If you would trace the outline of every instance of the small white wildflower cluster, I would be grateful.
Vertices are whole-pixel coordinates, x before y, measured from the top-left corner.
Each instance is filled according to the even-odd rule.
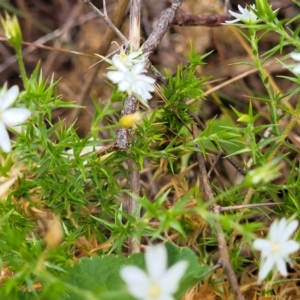
[[[146,251],[145,256],[147,273],[136,266],[126,266],[122,268],[120,272],[122,279],[126,282],[129,293],[136,298],[142,300],[174,300],[173,294],[178,290],[180,280],[183,276],[188,266],[187,261],[179,261],[168,269],[167,268],[167,253],[166,248],[162,245],[157,245],[155,246],[149,246]]]
[[[140,48],[140,51],[132,52],[127,55],[124,50],[121,50],[121,53],[113,56],[112,60],[105,60],[112,64],[113,71],[108,71],[107,76],[113,83],[118,84],[118,89],[123,92],[127,92],[129,96],[130,95],[136,96],[140,100],[145,103],[153,96],[149,93],[154,91],[154,87],[152,85],[155,81],[154,79],[144,74],[147,72],[145,65],[145,56]]]
[[[256,9],[255,4],[252,5],[250,5],[250,9],[244,8],[243,8],[239,5],[238,4],[238,9],[241,13],[241,14],[233,12],[234,11],[229,10],[229,12],[232,16],[236,18],[235,20],[227,21],[225,21],[226,23],[231,24],[241,21],[246,24],[255,24],[259,22],[260,21],[254,11],[252,11]]]
[[[258,239],[254,241],[253,247],[257,250],[261,251],[261,264],[258,277],[259,282],[263,280],[273,268],[277,271],[283,276],[288,276],[286,265],[286,263],[289,259],[289,255],[299,250],[300,248],[299,243],[293,240],[290,240],[290,237],[295,230],[296,230],[298,226],[298,220],[293,220],[289,222],[284,218],[280,220],[275,220],[272,224],[270,228],[269,235],[267,239]]]
[[[10,152],[11,148],[11,144],[8,133],[6,127],[13,127],[19,125],[24,122],[30,117],[31,113],[28,109],[24,108],[8,108],[13,104],[17,98],[19,93],[19,89],[17,85],[13,86],[8,90],[7,89],[6,84],[0,93],[0,148],[5,152]]]

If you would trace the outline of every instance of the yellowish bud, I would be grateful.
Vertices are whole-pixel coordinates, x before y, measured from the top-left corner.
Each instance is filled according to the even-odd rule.
[[[131,128],[133,126],[142,119],[144,114],[138,111],[132,114],[126,115],[120,118],[119,123],[120,126],[126,128]]]
[[[7,37],[9,42],[13,47],[17,48],[21,46],[22,42],[22,35],[16,14],[11,17],[8,13],[6,13],[4,18],[1,17],[1,22],[5,32],[6,37]]]
[[[100,156],[99,158],[100,162],[103,162],[104,161],[113,154],[114,154],[115,151],[108,153]]]
[[[237,121],[242,123],[247,124],[251,121],[251,117],[249,115],[245,114],[241,114],[239,118],[238,117]]]

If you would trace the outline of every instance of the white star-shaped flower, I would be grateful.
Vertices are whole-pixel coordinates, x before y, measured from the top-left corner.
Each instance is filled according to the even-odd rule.
[[[141,100],[145,102],[150,99],[153,96],[149,93],[154,91],[154,87],[152,85],[155,81],[154,79],[143,74],[146,72],[145,67],[143,61],[133,66],[132,69],[127,68],[124,63],[122,63],[118,56],[115,55],[112,59],[113,65],[118,70],[114,71],[108,71],[107,76],[113,83],[118,84],[118,90],[126,92],[130,95],[134,95],[141,99]]]
[[[30,117],[31,113],[28,109],[24,108],[8,108],[13,104],[17,98],[19,93],[19,88],[15,85],[8,90],[4,86],[0,94],[0,148],[2,148],[4,152],[9,152],[11,149],[11,144],[8,133],[6,127],[13,127],[19,125],[25,121]]]
[[[300,61],[300,53],[292,52],[291,55],[291,57],[295,60]],[[293,68],[293,72],[296,74],[300,74],[300,64],[299,64]]]
[[[126,266],[122,268],[120,272],[122,279],[126,282],[129,293],[136,298],[140,300],[174,300],[173,294],[178,290],[179,283],[185,272],[188,266],[187,261],[179,261],[168,269],[167,268],[167,253],[166,248],[162,245],[157,245],[155,246],[149,246],[146,251],[145,257],[147,273],[136,266]]]
[[[241,21],[244,23],[249,24],[255,24],[259,22],[260,21],[257,16],[251,9],[243,8],[239,5],[238,4],[238,9],[241,13],[241,14],[233,12],[234,11],[229,10],[229,12],[232,16],[236,18],[235,20],[228,21],[224,21],[229,24],[235,23]],[[255,5],[256,4],[254,4],[249,6],[253,9],[257,8],[255,6]]]
[[[270,227],[269,236],[267,239],[258,239],[254,241],[253,247],[261,252],[261,264],[259,272],[258,281],[262,281],[274,267],[283,276],[287,276],[287,272],[286,263],[289,259],[290,254],[297,251],[300,247],[299,243],[290,239],[290,237],[295,230],[298,226],[298,221],[293,219],[290,223],[284,218],[279,221],[275,220]]]

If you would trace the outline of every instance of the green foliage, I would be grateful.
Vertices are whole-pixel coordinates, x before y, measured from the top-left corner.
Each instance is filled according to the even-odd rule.
[[[29,78],[25,75],[21,53],[16,50],[25,90],[19,95],[16,105],[30,109],[32,116],[19,132],[14,132],[17,137],[11,154],[1,154],[0,175],[5,179],[15,179],[12,170],[17,170],[17,178],[0,196],[0,233],[1,265],[11,272],[0,287],[0,299],[131,299],[119,274],[121,267],[130,264],[145,268],[143,254],[136,254],[126,257],[122,254],[127,247],[128,237],[138,242],[163,242],[173,234],[179,244],[189,244],[193,240],[194,250],[200,253],[201,266],[196,255],[187,247],[178,248],[171,243],[167,244],[169,266],[181,260],[188,260],[189,266],[175,298],[180,299],[191,287],[207,279],[211,271],[211,259],[218,249],[217,229],[221,226],[227,242],[233,243],[230,254],[236,274],[242,274],[244,265],[250,261],[240,255],[243,242],[251,246],[256,233],[261,226],[256,220],[269,215],[299,217],[300,179],[299,164],[294,157],[299,154],[299,150],[289,139],[289,134],[299,119],[300,103],[294,109],[287,100],[299,93],[300,76],[296,74],[279,78],[294,83],[295,89],[282,94],[277,90],[265,69],[265,64],[292,44],[300,52],[299,27],[293,31],[285,28],[292,21],[280,20],[265,0],[257,1],[257,13],[261,20],[258,24],[242,25],[242,34],[250,44],[254,60],[246,63],[257,69],[264,91],[249,91],[248,104],[232,106],[224,115],[210,118],[202,128],[191,112],[200,114],[208,78],[199,78],[197,69],[209,54],[198,55],[191,45],[188,64],[178,66],[176,74],[167,73],[168,84],[161,89],[163,102],[150,112],[146,112],[144,120],[132,129],[131,143],[129,151],[117,151],[110,149],[99,156],[97,146],[104,146],[115,139],[116,120],[120,114],[120,106],[115,104],[126,95],[115,90],[104,106],[94,102],[95,113],[89,134],[83,138],[79,137],[75,123],[67,127],[63,120],[53,121],[53,111],[60,108],[84,108],[62,98],[57,93],[57,82],[52,78],[44,79],[39,62]],[[224,160],[230,158],[236,159],[245,173],[240,181],[235,181],[223,173],[223,160],[219,163],[216,174],[210,175],[214,198],[208,203],[203,200],[199,185],[199,171],[184,172],[197,161],[195,157],[200,153],[212,165],[210,159],[220,153],[224,154]],[[131,171],[128,167],[127,160],[134,160],[141,171],[146,166],[155,170],[148,181],[152,184],[162,174],[170,180],[169,184],[153,187],[155,195],[143,190],[141,196],[134,195],[129,189]],[[47,248],[46,240],[36,225],[41,218],[36,212],[45,211],[60,217],[65,241],[54,249]],[[210,211],[210,205],[217,204],[223,207],[246,204],[250,201],[255,205],[269,200],[275,203],[284,202],[284,206],[276,205],[268,208],[244,211],[226,211],[219,215]],[[259,45],[270,31],[280,35],[279,43],[262,54]],[[127,213],[127,195],[134,198],[137,203],[136,211],[132,214]],[[254,108],[253,100],[267,107],[262,119],[262,112]],[[280,176],[281,165],[286,165],[290,171],[286,179]],[[279,122],[288,118],[288,125],[283,129]],[[192,126],[198,126],[199,132],[193,137]],[[232,241],[231,235],[239,233],[240,240]],[[108,138],[98,138],[101,131],[107,132]],[[93,258],[85,257],[74,263],[82,253]],[[284,67],[292,71],[292,67],[281,62]],[[274,178],[283,179],[275,185]],[[90,150],[83,156],[87,146]],[[105,154],[112,154],[103,160]]]

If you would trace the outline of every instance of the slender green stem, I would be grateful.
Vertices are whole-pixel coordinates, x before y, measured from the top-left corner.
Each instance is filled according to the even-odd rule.
[[[23,59],[21,47],[16,47],[15,50],[16,50],[16,54],[19,67],[22,80],[25,87],[27,87],[28,83],[28,79],[26,73],[25,67]]]
[[[263,64],[259,56],[258,45],[258,37],[257,37],[255,29],[250,28],[249,30],[250,36],[250,40],[255,60],[255,66],[256,66],[258,70],[264,85],[267,91],[269,98],[271,101],[270,105],[267,102],[272,124],[274,124],[274,130],[278,136],[280,133],[278,126],[278,120],[277,111],[276,98],[274,98],[270,83],[269,84],[269,79],[268,75],[265,70],[264,71]]]

